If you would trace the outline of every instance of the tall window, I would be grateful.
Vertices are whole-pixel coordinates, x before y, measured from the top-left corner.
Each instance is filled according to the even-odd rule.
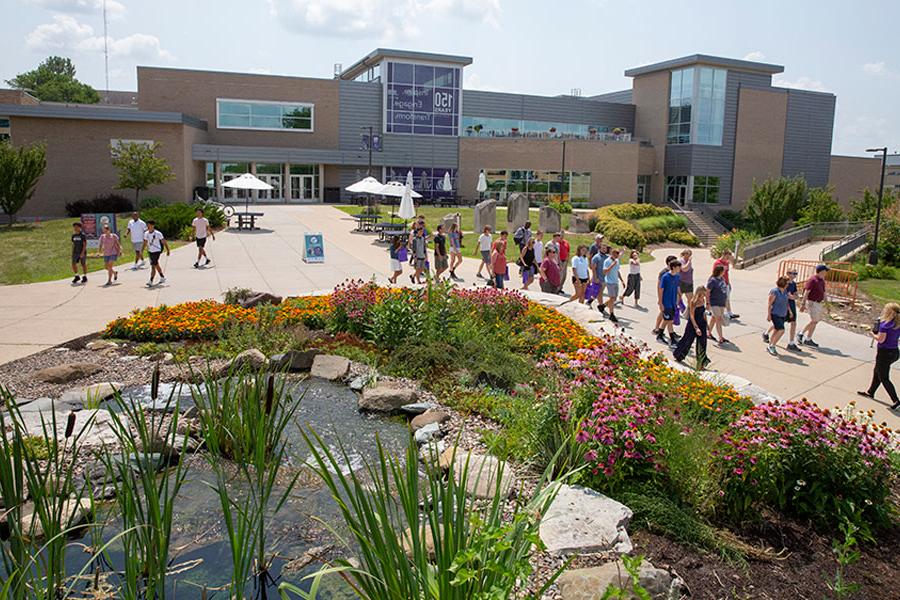
[[[724,110],[727,74],[727,70],[708,67],[699,67],[677,70],[671,72],[667,144],[686,144],[721,145],[724,125]]]
[[[313,132],[313,121],[314,105],[307,103],[286,103],[263,101],[217,99],[217,127],[223,129],[289,130],[294,131]]]
[[[385,182],[396,181],[405,183],[408,174],[411,170],[413,174],[413,187],[415,191],[430,199],[453,196],[456,192],[456,169],[444,167],[401,167],[394,166],[385,168]],[[446,173],[450,173],[451,188],[450,192],[443,190],[443,181]]]
[[[547,203],[551,201],[590,201],[591,177],[590,172],[566,172],[564,180],[560,182],[560,171],[544,171],[501,169],[492,169],[485,172],[488,189],[486,196],[503,202],[510,193],[518,192],[526,194],[530,203],[537,205]]]
[[[0,141],[6,140],[10,140],[10,121],[8,118],[4,118],[0,117]]]
[[[461,81],[461,68],[455,67],[394,62],[388,62],[385,110],[385,132],[390,133],[454,136],[458,135],[459,128]]]
[[[720,178],[713,176],[693,176],[692,201],[696,203],[719,203]]]

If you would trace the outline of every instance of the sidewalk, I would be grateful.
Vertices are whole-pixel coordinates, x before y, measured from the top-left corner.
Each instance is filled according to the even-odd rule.
[[[241,287],[283,295],[298,295],[331,288],[348,278],[371,279],[386,285],[389,274],[388,249],[372,234],[354,232],[354,219],[331,206],[265,206],[260,224],[266,229],[250,232],[224,231],[206,245],[213,262],[210,268],[193,269],[196,247],[188,245],[161,259],[168,283],[149,289],[144,286],[150,269],[138,271],[120,270],[118,285],[103,289],[104,274],[93,274],[85,286],[71,286],[69,280],[4,287],[0,299],[0,364],[102,329],[111,320],[138,308],[209,298],[219,299],[228,288]],[[860,407],[875,410],[876,417],[900,429],[900,417],[887,411],[888,402],[882,390],[875,402],[856,396],[855,391],[868,386],[874,354],[866,337],[822,323],[814,336],[822,348],[795,354],[784,352],[777,358],[768,355],[759,334],[765,329],[765,304],[768,290],[773,287],[778,260],[731,273],[734,290],[733,308],[742,318],[728,326],[726,335],[735,345],[728,349],[710,345],[711,367],[720,373],[744,377],[783,399],[806,397],[828,408],[857,400]],[[654,251],[657,260],[643,265],[644,311],[628,307],[619,309],[621,331],[659,350],[669,352],[649,333],[656,315],[654,283],[668,249]],[[322,232],[325,240],[325,264],[307,264],[302,261],[303,232]],[[467,258],[458,271],[464,286],[485,284],[475,277],[479,261]],[[694,250],[697,284],[705,280],[712,263],[707,250]],[[598,312],[572,306],[563,310],[585,323],[601,319]],[[779,258],[816,258],[820,249],[815,243]],[[407,267],[399,283],[409,285],[409,271]],[[514,274],[509,287],[519,289],[520,281]],[[801,313],[801,328],[809,318]],[[606,322],[601,326],[607,330],[613,325]],[[476,243],[469,235],[464,243]]]

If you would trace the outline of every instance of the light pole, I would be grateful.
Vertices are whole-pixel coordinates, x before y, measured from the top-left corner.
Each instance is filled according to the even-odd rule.
[[[868,152],[880,152],[883,154],[877,207],[876,212],[876,217],[872,249],[869,255],[869,265],[876,265],[878,261],[878,242],[880,227],[882,205],[887,153],[889,148],[885,147],[865,150]]]
[[[566,176],[565,171],[566,147],[566,141],[567,140],[563,139],[562,144],[562,156],[560,180],[560,205],[565,201],[565,196],[564,192]]]
[[[362,126],[360,131],[368,131],[368,136],[366,139],[366,145],[368,149],[368,156],[367,177],[371,177],[372,164],[373,154],[372,156],[373,148],[373,126]],[[372,205],[371,194],[367,194],[367,208],[371,209]]]

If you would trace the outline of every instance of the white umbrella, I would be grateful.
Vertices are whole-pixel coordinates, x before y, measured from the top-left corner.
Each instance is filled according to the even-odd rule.
[[[413,197],[417,197],[421,198],[421,195],[414,191],[408,183],[402,186],[403,192],[401,198],[398,214],[405,221],[414,217],[415,215],[415,211],[412,200]]]
[[[376,178],[369,176],[345,188],[345,190],[353,193],[382,194],[381,190],[383,186]]]
[[[442,190],[446,192],[452,192],[452,184],[450,175],[449,171],[446,171],[442,183]]]
[[[476,187],[476,191],[482,194],[487,190],[487,184],[485,174],[483,170],[479,173],[478,181]]]
[[[271,185],[259,179],[250,173],[246,173],[223,183],[223,187],[246,190],[270,190],[275,189]],[[249,208],[249,193],[245,202],[245,213]]]
[[[406,191],[408,185],[397,181],[392,181],[382,186],[380,191],[378,193],[385,196],[397,198],[402,198]],[[421,194],[409,188],[411,198],[422,198]]]

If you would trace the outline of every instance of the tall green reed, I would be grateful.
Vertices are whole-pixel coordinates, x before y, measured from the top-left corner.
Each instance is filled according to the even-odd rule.
[[[121,396],[117,391],[112,400],[120,412],[111,412],[113,428],[120,447],[116,450],[104,452],[103,460],[115,491],[116,504],[120,512],[123,532],[124,579],[121,594],[127,600],[142,598],[165,599],[167,570],[170,563],[170,544],[176,500],[187,474],[184,461],[189,436],[178,434],[179,404],[174,387],[161,411],[146,411],[141,403]],[[151,386],[151,399],[155,403],[158,398],[159,380],[159,365],[153,371]]]

